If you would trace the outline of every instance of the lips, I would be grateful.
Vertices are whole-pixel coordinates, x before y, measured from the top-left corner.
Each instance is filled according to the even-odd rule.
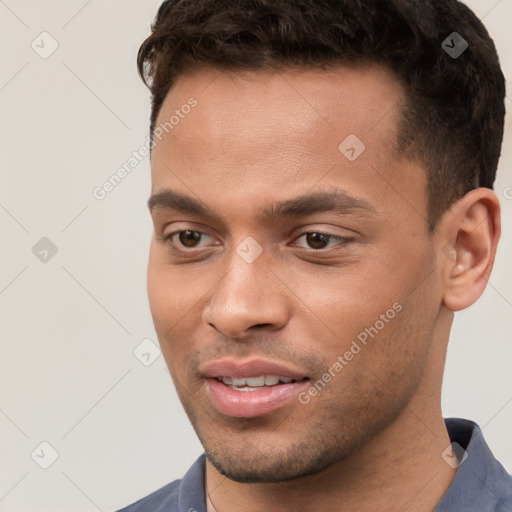
[[[201,371],[207,379],[208,394],[213,406],[222,414],[233,417],[250,418],[266,415],[286,405],[307,386],[308,377],[305,372],[297,368],[273,362],[261,360],[239,361],[226,359],[208,364]]]
[[[290,378],[296,380],[301,380],[308,375],[300,369],[270,361],[266,361],[259,359],[243,361],[237,361],[233,359],[225,359],[205,365],[202,369],[202,373],[207,377],[213,378],[220,377],[228,377],[245,378],[258,377],[262,375],[275,375]]]

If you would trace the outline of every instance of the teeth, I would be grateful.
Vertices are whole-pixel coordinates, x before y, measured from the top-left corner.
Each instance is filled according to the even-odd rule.
[[[249,391],[255,388],[266,386],[273,386],[282,383],[289,383],[296,380],[289,377],[270,375],[264,375],[260,376],[247,378],[227,377],[218,377],[218,380],[222,381],[226,385],[232,387],[236,387],[237,390],[244,391]]]
[[[252,387],[261,387],[265,385],[266,383],[266,377],[264,376],[258,376],[260,377],[255,377],[247,378],[246,381],[247,386]]]
[[[280,379],[278,376],[265,376],[264,379],[264,384],[268,386],[277,385]]]

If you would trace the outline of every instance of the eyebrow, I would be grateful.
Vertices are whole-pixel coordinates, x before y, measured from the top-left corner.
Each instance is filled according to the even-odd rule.
[[[334,213],[341,216],[356,213],[377,213],[375,208],[366,200],[354,197],[342,190],[335,189],[306,194],[279,202],[274,202],[260,210],[258,218],[264,221],[271,221],[281,218],[294,218],[305,217],[319,213]],[[167,210],[172,210],[199,216],[215,218],[221,220],[213,210],[199,200],[170,189],[163,189],[150,197],[147,203],[151,212],[156,209]]]

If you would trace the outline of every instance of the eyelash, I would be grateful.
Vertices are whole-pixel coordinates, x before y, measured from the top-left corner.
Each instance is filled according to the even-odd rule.
[[[189,249],[185,249],[177,248],[174,244],[172,240],[174,236],[188,231],[192,233],[197,233],[201,235],[211,236],[206,233],[194,230],[179,230],[171,233],[165,237],[159,239],[164,242],[169,244],[173,250],[186,253],[191,252],[201,248],[194,247]],[[342,243],[344,242],[347,243],[353,240],[353,238],[339,236],[326,233],[319,231],[310,231],[302,233],[295,239],[299,239],[309,234],[316,234],[328,237],[329,241],[332,239],[337,240]],[[316,249],[306,249],[302,247],[302,249],[308,250],[315,253],[328,252],[329,250],[328,248]]]

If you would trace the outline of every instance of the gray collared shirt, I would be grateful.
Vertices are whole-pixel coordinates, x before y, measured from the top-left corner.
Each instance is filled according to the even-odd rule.
[[[445,422],[451,442],[460,445],[468,454],[458,468],[455,478],[440,502],[433,512],[512,512],[512,478],[492,454],[484,439],[480,428],[472,421],[449,417]],[[205,455],[203,454],[194,463],[182,479],[170,483],[118,512],[206,512],[206,504],[204,487]]]

